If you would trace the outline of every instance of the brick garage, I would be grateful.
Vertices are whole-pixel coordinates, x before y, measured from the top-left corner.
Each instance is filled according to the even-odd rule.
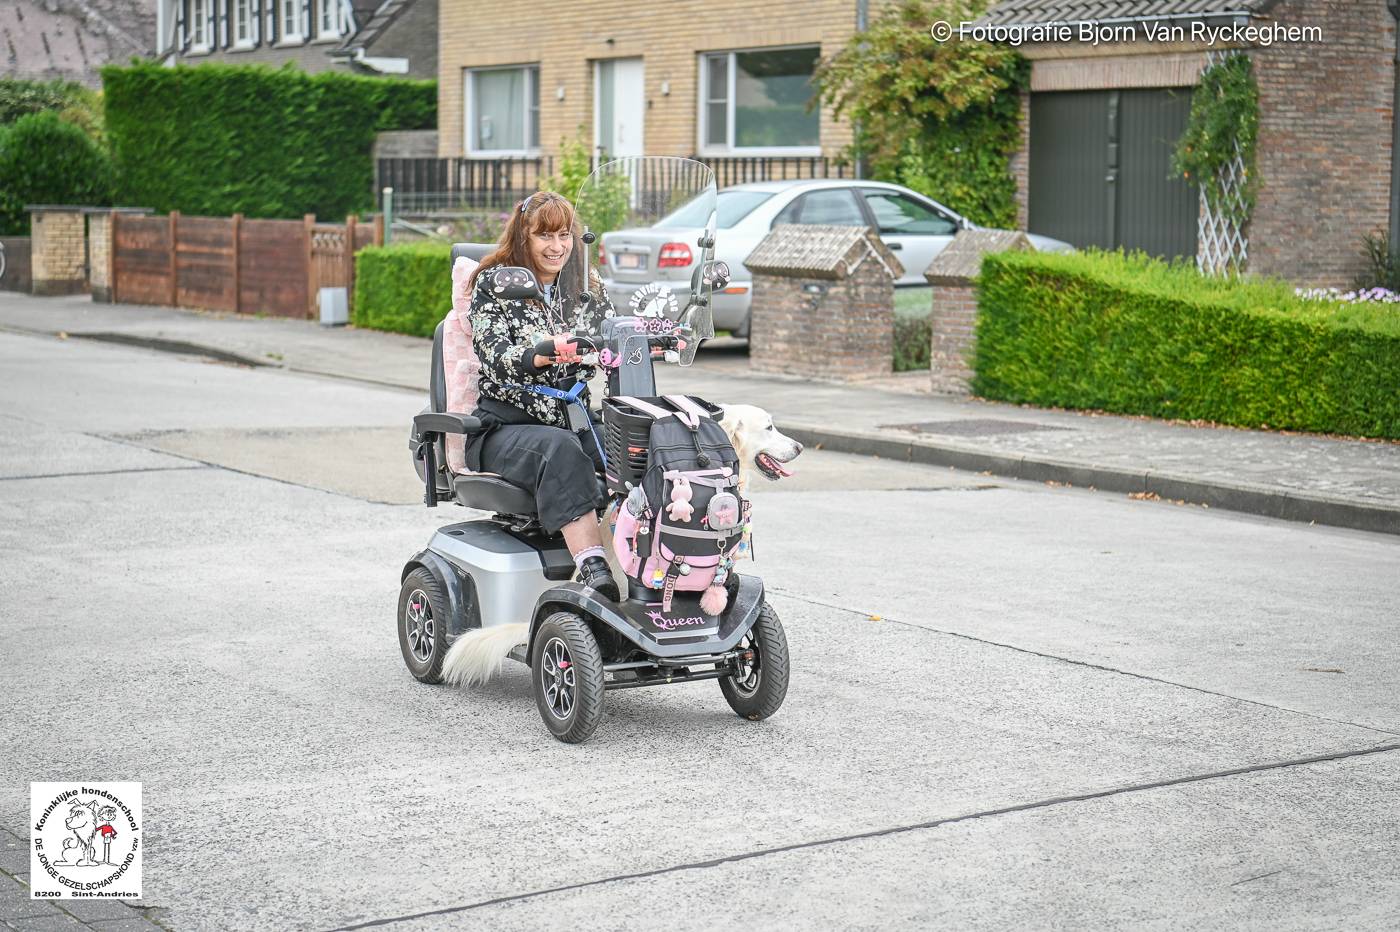
[[[750,365],[753,370],[844,381],[887,375],[892,371],[893,341],[893,281],[904,273],[897,259],[872,232],[860,227],[779,225],[750,254],[745,264],[754,275],[754,291],[750,329]]]
[[[1320,28],[1322,43],[1280,43],[1244,49],[1252,58],[1259,87],[1261,116],[1257,160],[1259,195],[1249,234],[1250,271],[1310,285],[1348,287],[1363,270],[1362,236],[1385,230],[1390,222],[1390,171],[1393,139],[1396,24],[1384,0],[1140,0],[1136,2],[1005,0],[988,13],[989,22],[1015,24],[1176,16],[1173,22],[1201,21],[1220,26],[1231,20],[1225,13],[1244,12],[1251,24]],[[1032,214],[1031,141],[1036,135],[1029,98],[1045,93],[1189,87],[1197,83],[1208,53],[1230,51],[1229,46],[1143,40],[1092,45],[1075,42],[1020,47],[1032,63],[1031,89],[1024,106],[1023,147],[1011,162],[1019,186],[1018,213],[1023,227],[1054,236],[1054,224]]]

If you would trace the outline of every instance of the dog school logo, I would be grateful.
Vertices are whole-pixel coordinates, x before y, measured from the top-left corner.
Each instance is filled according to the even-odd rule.
[[[140,899],[141,895],[141,783],[135,782],[66,783],[61,782],[31,782],[31,896],[35,899],[102,898]]]
[[[674,316],[678,310],[678,299],[669,286],[658,283],[651,283],[644,286],[632,295],[629,304],[634,316],[641,317]]]

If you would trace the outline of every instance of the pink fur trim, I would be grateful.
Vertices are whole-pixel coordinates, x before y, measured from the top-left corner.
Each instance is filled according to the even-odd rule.
[[[476,407],[478,400],[478,382],[480,363],[474,352],[468,282],[478,263],[466,257],[459,257],[452,267],[452,309],[447,315],[443,335],[443,360],[447,393],[447,411],[470,414]],[[465,471],[465,437],[449,436],[447,440],[448,466],[454,472]]]
[[[704,592],[700,599],[700,610],[707,615],[715,616],[723,613],[727,605],[728,595],[727,591],[723,586],[711,585]]]

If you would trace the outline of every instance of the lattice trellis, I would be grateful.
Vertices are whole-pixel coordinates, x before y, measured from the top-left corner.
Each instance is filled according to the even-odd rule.
[[[1244,192],[1247,179],[1242,149],[1237,139],[1234,144],[1234,156],[1218,175],[1220,203],[1213,205],[1208,200],[1205,184],[1200,186],[1200,208],[1198,222],[1198,268],[1203,274],[1222,275],[1239,275],[1245,271],[1248,261],[1248,215]],[[1236,53],[1211,51],[1207,56],[1205,68],[1209,68]]]

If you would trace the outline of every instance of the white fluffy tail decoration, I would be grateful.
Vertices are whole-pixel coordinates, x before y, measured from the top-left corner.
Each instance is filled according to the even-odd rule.
[[[459,686],[470,686],[484,683],[499,672],[507,656],[514,647],[527,643],[529,627],[528,623],[514,623],[471,630],[461,635],[452,645],[444,659],[442,674],[448,684]]]

